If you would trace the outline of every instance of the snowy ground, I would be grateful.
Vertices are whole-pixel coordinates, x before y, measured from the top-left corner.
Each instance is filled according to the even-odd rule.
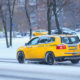
[[[8,49],[7,49],[5,44],[5,40],[4,38],[0,39],[0,80],[80,80],[80,63],[78,64],[76,64],[74,65],[69,62],[65,62],[55,63],[55,65],[50,65],[35,63],[34,62],[28,63],[27,62],[24,64],[19,64],[16,59],[16,52],[19,46],[21,46],[25,44],[29,39],[27,36],[27,38],[25,37],[23,38],[14,38],[13,41],[13,47],[12,47]]]
[[[61,66],[55,65],[51,66],[47,65],[35,64],[24,64],[10,63],[6,63],[0,62],[1,66],[0,64],[0,80],[80,80],[80,67],[66,66]]]
[[[9,58],[16,59],[16,52],[18,48],[19,47],[23,45],[25,45],[25,42],[26,44],[29,40],[29,38],[27,37],[23,37],[25,38],[13,38],[13,46],[10,48],[6,48],[5,38],[0,39],[0,58]]]

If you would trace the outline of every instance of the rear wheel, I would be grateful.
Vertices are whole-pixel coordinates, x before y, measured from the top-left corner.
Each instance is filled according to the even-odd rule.
[[[79,63],[79,60],[71,60],[71,63],[75,64]]]
[[[46,55],[46,58],[45,59],[47,64],[52,65],[54,64],[54,56],[52,52],[48,52]]]
[[[25,57],[23,52],[21,51],[17,53],[19,54],[17,56],[18,60],[19,63],[24,63],[25,61]]]

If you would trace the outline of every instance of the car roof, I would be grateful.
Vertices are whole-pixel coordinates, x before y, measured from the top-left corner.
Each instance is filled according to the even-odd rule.
[[[78,36],[76,35],[71,35],[67,34],[69,35],[65,34],[56,34],[52,35],[45,35],[33,37],[35,38],[39,37],[37,38],[49,37],[67,37]]]

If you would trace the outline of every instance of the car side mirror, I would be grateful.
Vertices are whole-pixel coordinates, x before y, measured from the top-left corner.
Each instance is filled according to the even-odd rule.
[[[25,43],[25,46],[29,45],[27,44],[29,43]]]

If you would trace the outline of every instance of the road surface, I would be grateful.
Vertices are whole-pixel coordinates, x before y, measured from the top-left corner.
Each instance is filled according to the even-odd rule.
[[[35,63],[27,63],[27,62],[24,64],[19,64],[16,59],[6,59],[0,58],[0,80],[80,80],[80,63],[75,65],[72,64],[68,62],[55,63],[54,65],[50,65]]]

